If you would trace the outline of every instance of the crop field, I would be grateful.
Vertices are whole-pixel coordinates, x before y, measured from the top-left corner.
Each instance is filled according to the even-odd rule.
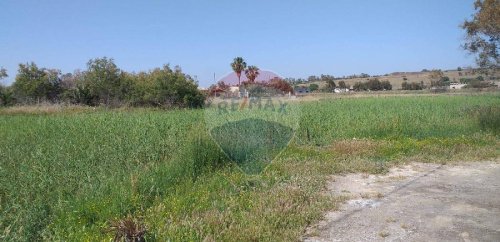
[[[5,241],[88,241],[111,240],[118,231],[116,224],[125,221],[133,223],[137,230],[145,231],[146,241],[214,241],[298,240],[307,226],[320,220],[324,212],[336,208],[345,198],[328,196],[323,193],[327,179],[332,174],[352,172],[382,173],[392,166],[414,161],[443,163],[467,160],[497,160],[500,156],[500,95],[496,93],[483,94],[345,98],[337,99],[323,99],[293,104],[302,106],[299,126],[287,148],[259,175],[247,175],[234,165],[213,141],[207,129],[203,110],[111,109],[71,108],[52,111],[8,108],[0,109],[0,240]]]

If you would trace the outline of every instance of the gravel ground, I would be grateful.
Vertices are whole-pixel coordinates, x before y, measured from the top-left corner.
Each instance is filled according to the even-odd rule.
[[[341,195],[348,196],[350,200],[343,205],[340,211],[330,212],[325,215],[325,220],[309,228],[303,241],[500,241],[500,164],[492,162],[477,162],[452,165],[447,165],[416,163],[391,169],[390,173],[383,175],[351,174],[343,176],[334,176],[329,185],[329,191],[335,196]]]

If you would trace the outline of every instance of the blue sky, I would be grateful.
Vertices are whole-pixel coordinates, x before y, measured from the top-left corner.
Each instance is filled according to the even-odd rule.
[[[165,1],[145,0],[141,1],[115,0],[1,0],[0,5],[0,66],[7,68],[10,76],[4,83],[12,82],[17,71],[17,64],[33,61],[42,67],[57,68],[65,72],[71,72],[76,69],[85,69],[88,59],[105,56],[112,57],[120,68],[127,71],[138,71],[151,69],[165,64],[180,65],[185,72],[198,78],[201,86],[211,85],[215,72],[217,79],[231,71],[229,64],[235,56],[243,56],[248,64],[256,65],[262,69],[271,70],[285,77],[306,77],[310,75],[328,74],[339,76],[358,73],[381,74],[397,71],[411,71],[435,68],[448,69],[474,64],[474,58],[466,54],[460,47],[464,33],[458,26],[473,13],[473,0],[309,0],[278,1],[274,0],[223,0],[211,1],[193,0]]]

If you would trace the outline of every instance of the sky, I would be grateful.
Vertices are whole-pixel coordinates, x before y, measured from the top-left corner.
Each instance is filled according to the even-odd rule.
[[[474,66],[474,58],[460,48],[465,34],[458,26],[473,14],[473,0],[287,0],[211,0],[180,0],[176,1],[144,0],[0,0],[0,65],[8,70],[9,77],[1,82],[8,85],[14,81],[19,63],[35,62],[39,67],[56,68],[65,73],[79,69],[84,70],[89,59],[100,57],[111,57],[122,70],[133,72],[144,71],[167,64],[180,66],[184,72],[196,78],[201,86],[206,87],[218,80],[231,72],[230,63],[237,56],[243,57],[249,65],[255,65],[264,70],[269,70],[284,77],[306,78],[311,75],[329,74],[339,76],[363,73],[375,75],[401,71],[419,71],[423,69],[454,69],[460,66]]]

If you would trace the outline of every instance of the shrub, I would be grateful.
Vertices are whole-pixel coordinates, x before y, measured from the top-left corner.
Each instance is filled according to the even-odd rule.
[[[402,85],[402,90],[420,90],[424,89],[424,87],[423,82],[419,83],[415,82],[407,83],[409,82],[403,82]]]
[[[280,78],[274,78],[269,82],[268,86],[269,86],[275,89],[283,92],[283,94],[292,93],[293,95],[294,91],[294,90],[290,84],[286,81]]]
[[[375,91],[388,90],[392,90],[392,86],[389,81],[381,81],[377,78],[373,78],[375,79],[371,79],[366,82],[359,82],[355,83],[353,87],[355,91],[368,90]]]
[[[13,93],[11,88],[0,85],[0,106],[8,106],[13,105],[14,101]]]
[[[490,83],[491,82],[484,81],[480,81],[476,79],[469,82],[465,87],[466,88],[485,88],[492,87],[495,86]]]
[[[432,80],[431,82],[431,86],[434,87],[445,87],[450,85],[450,81],[449,77],[445,76],[440,77],[438,80]]]
[[[310,84],[309,87],[310,91],[313,92],[319,89],[319,86],[318,85],[313,83],[314,84]]]

